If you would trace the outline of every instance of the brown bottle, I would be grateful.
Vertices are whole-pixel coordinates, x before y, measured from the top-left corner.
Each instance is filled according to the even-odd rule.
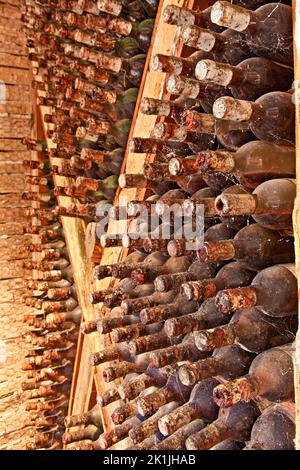
[[[143,353],[151,351],[175,344],[182,342],[180,337],[171,338],[166,335],[164,331],[151,335],[141,337],[136,339],[129,342],[129,350],[133,356]]]
[[[295,450],[295,445],[294,441],[295,437],[295,405],[290,402],[284,402],[272,406],[263,411],[261,415],[254,424],[251,433],[251,439],[243,450]]]
[[[106,277],[118,277],[117,275],[113,274],[113,270],[114,268],[118,269],[118,267],[122,268],[123,267],[128,264],[128,265],[143,262],[143,260],[148,256],[138,251],[133,251],[135,252],[131,253],[125,258],[124,263],[120,263],[108,265],[100,265],[95,267],[94,270],[94,275],[95,279],[100,280]]]
[[[182,334],[186,334],[195,331],[210,328],[226,323],[227,318],[220,314],[216,308],[215,303],[215,297],[211,297],[203,302],[200,307],[196,312],[189,314],[180,316],[176,318],[171,318],[165,321],[164,330],[169,337],[177,336]]]
[[[162,293],[155,292],[151,295],[145,296],[137,298],[134,298],[122,301],[121,306],[122,309],[125,315],[133,312],[142,310],[143,308],[150,307],[161,304],[167,304],[171,302],[176,294],[176,291],[168,291],[170,292]],[[140,288],[143,286],[139,286]]]
[[[159,419],[158,426],[160,431],[164,436],[168,436],[174,433],[180,428],[196,419],[201,419],[208,423],[216,420],[218,416],[218,408],[214,402],[212,396],[213,389],[221,382],[214,378],[209,378],[198,383],[193,389],[189,401],[172,412]]]
[[[213,5],[211,12],[211,21],[221,26],[233,29],[244,34],[246,40],[254,54],[268,58],[287,65],[293,66],[293,53],[290,47],[292,40],[292,10],[290,6],[276,3],[269,3],[262,6],[253,12],[239,6],[230,4],[229,2],[219,1]]]
[[[103,392],[97,396],[97,403],[102,407],[104,407],[120,399],[120,396],[117,389],[114,387]]]
[[[234,345],[226,346],[216,349],[214,351],[212,356],[193,363],[180,366],[178,373],[180,381],[185,385],[193,385],[199,381],[200,382],[207,378],[215,376],[220,376],[228,380],[238,377],[247,372],[251,363],[255,356],[235,343]]]
[[[149,323],[166,320],[169,318],[171,318],[187,314],[192,312],[196,310],[198,306],[198,302],[185,302],[181,305],[176,300],[175,302],[163,305],[158,305],[153,307],[145,308],[140,311],[140,319],[142,323]]]
[[[94,450],[104,450],[110,448],[118,442],[124,439],[128,436],[129,431],[135,426],[139,424],[140,420],[138,417],[135,416],[130,418],[118,426],[115,427],[110,431],[105,432],[101,434],[94,444]]]
[[[70,298],[66,300],[54,301],[44,301],[42,306],[43,312],[47,314],[49,313],[71,311],[76,308],[78,304],[76,300],[72,298]]]
[[[198,331],[194,334],[196,346],[202,351],[209,351],[236,343],[247,350],[256,353],[275,346],[279,346],[295,339],[295,333],[297,330],[297,320],[295,316],[282,318],[272,318],[272,321],[258,308],[253,307],[248,309],[240,310],[233,315],[228,325],[215,327],[209,330]]]
[[[150,365],[154,367],[154,368],[158,368],[184,361],[186,360],[193,361],[207,357],[205,353],[200,352],[198,348],[196,347],[193,335],[187,334],[179,345],[174,345],[153,351],[149,356]]]
[[[168,379],[173,372],[175,368],[169,366],[158,369],[149,366],[145,373],[141,374],[136,377],[123,382],[118,388],[119,394],[122,399],[129,399],[131,400],[135,398],[144,390],[150,387],[155,386],[161,387],[165,385]]]
[[[202,60],[196,65],[195,75],[198,80],[203,80],[224,86],[229,88],[234,98],[249,100],[255,100],[265,93],[276,91],[286,91],[290,89],[293,81],[293,70],[264,58],[253,57],[242,62],[237,66],[212,61],[208,59]]]
[[[216,262],[222,260],[237,259],[241,265],[251,270],[257,271],[276,264],[292,262],[294,259],[294,246],[292,237],[283,237],[277,232],[263,227],[258,224],[252,224],[241,229],[232,240],[214,241],[204,242],[204,246],[197,253],[199,259],[208,262]]]
[[[248,124],[239,122],[217,119],[211,114],[202,113],[189,109],[181,115],[181,120],[180,124],[184,126],[189,132],[196,132],[205,133],[216,136],[221,146],[229,150],[234,151],[240,149],[238,148],[255,138],[249,128]]]
[[[276,317],[282,317],[295,314],[297,309],[298,300],[297,289],[297,280],[295,276],[295,270],[294,265],[276,265],[263,270],[256,275],[253,280],[251,286],[221,291],[216,295],[215,303],[219,311],[223,313],[227,313],[256,306],[262,308],[265,314]]]
[[[167,81],[167,90],[170,94],[175,95],[179,95],[195,99],[198,99],[201,105],[205,112],[211,114],[213,109],[214,102],[220,97],[224,95],[224,87],[217,85],[212,84],[181,76],[171,75]]]
[[[251,194],[228,194],[226,195],[222,194],[216,198],[215,206],[219,214],[223,216],[245,214],[251,215],[255,221],[264,227],[274,230],[290,230],[292,225],[292,215],[296,190],[296,186],[293,180],[285,179],[274,179],[260,184]]]
[[[113,329],[110,335],[113,342],[115,343],[119,343],[124,341],[128,341],[133,339],[138,338],[160,332],[162,329],[162,323],[155,323],[147,325],[140,323],[136,323],[128,326],[120,327]]]
[[[193,300],[200,301],[213,296],[221,289],[239,287],[247,285],[251,282],[255,274],[245,268],[237,262],[233,262],[226,265],[218,271],[216,277],[212,279],[192,280],[182,284],[180,290],[181,294],[189,300]]]
[[[105,305],[111,307],[118,305],[124,301],[132,299],[144,298],[144,296],[148,296],[152,294],[154,290],[153,284],[149,283],[145,284],[138,285],[132,289],[127,292],[114,292],[105,297]],[[127,315],[129,311],[122,309],[122,315]],[[135,284],[130,278],[130,285]]]
[[[225,223],[221,223],[212,226],[205,231],[204,236],[204,240],[206,241],[225,240],[230,239],[234,236],[236,232],[232,229]],[[171,257],[187,255],[191,255],[195,252],[200,248],[200,242],[195,244],[194,249],[192,251],[188,241],[184,239],[176,239],[172,240],[168,243],[168,253]]]
[[[221,33],[214,32],[195,26],[182,26],[180,32],[180,37],[185,45],[189,46],[198,50],[200,50],[214,57],[215,60],[236,65],[251,56],[251,54],[249,46],[240,33],[236,31],[228,30]]]
[[[98,427],[101,423],[101,409],[99,405],[95,405],[92,409],[87,412],[80,415],[76,415],[68,416],[65,419],[65,424],[66,428],[68,428],[80,425],[88,425],[92,424]]]
[[[295,152],[294,147],[284,146],[280,146],[260,141],[252,141],[242,146],[233,154],[224,150],[216,151],[204,151],[194,157],[189,157],[185,159],[174,158],[170,160],[169,169],[172,174],[188,174],[192,172],[219,172],[233,174],[237,177],[245,188],[254,189],[261,183],[272,179],[283,178],[293,178],[295,175]]]
[[[290,344],[270,349],[258,355],[253,361],[250,367],[248,374],[233,381],[228,382],[218,386],[214,390],[214,399],[219,406],[223,408],[231,407],[232,405],[244,400],[248,401],[252,398],[259,396],[273,402],[277,402],[293,400],[294,396],[294,380],[293,359],[294,347]]]
[[[213,113],[216,118],[247,122],[250,129],[257,138],[272,143],[280,145],[293,145],[295,138],[294,125],[295,127],[295,106],[292,100],[291,94],[279,91],[273,91],[262,96],[255,101],[238,100],[228,96],[218,97],[213,105]]]
[[[185,442],[188,437],[196,432],[198,432],[205,427],[205,422],[200,419],[196,419],[190,423],[180,428],[173,434],[157,444],[152,447],[152,450],[182,450],[185,446]]]
[[[215,267],[211,264],[196,261],[189,266],[188,270],[180,270],[179,272],[173,271],[175,273],[166,274],[162,274],[156,277],[154,281],[154,286],[156,291],[163,292],[174,289],[179,289],[182,285],[184,283],[189,281],[206,279],[213,277],[216,273]],[[179,260],[183,257],[177,257],[175,258],[170,258],[170,260]]]
[[[220,410],[218,419],[199,432],[198,432],[191,436],[186,441],[186,448],[189,450],[206,450],[227,439],[233,439],[237,441],[245,441],[250,437],[252,426],[259,415],[259,411],[256,404],[252,401],[239,403],[226,410]]]
[[[132,153],[142,153],[153,154],[160,158],[171,153],[175,153],[177,155],[182,155],[182,156],[190,154],[190,150],[187,144],[183,142],[169,141],[170,142],[165,141],[147,138],[143,138],[135,137],[130,141],[129,148]]]
[[[107,297],[123,296],[121,294],[129,293],[136,287],[136,283],[130,278],[126,277],[119,282],[116,287],[112,289],[102,290],[93,292],[89,294],[89,299],[90,303],[94,304],[104,302],[108,305],[111,305],[111,300],[107,301]]]
[[[210,17],[211,11],[211,7],[204,9],[206,10],[198,11],[184,8],[173,5],[169,5],[164,8],[163,15],[163,21],[169,24],[178,26],[193,25],[208,29],[214,31],[222,31],[223,28],[220,27],[211,21]]]
[[[133,188],[137,187],[141,188],[150,189],[154,194],[162,195],[166,192],[174,187],[173,182],[169,181],[158,182],[149,180],[140,174],[121,174],[119,178],[119,185],[122,189],[125,188]]]
[[[163,100],[152,98],[143,98],[140,106],[140,110],[143,114],[150,115],[164,116],[171,119],[178,124],[183,124],[183,116],[185,112],[189,109],[197,108],[201,105],[197,100],[189,99],[184,99],[180,98],[173,101]]]
[[[63,441],[64,445],[70,444],[70,443],[87,439],[94,441],[98,438],[101,432],[101,427],[96,426],[92,424],[90,424],[84,428],[76,431],[68,431],[64,433],[63,437]]]
[[[154,266],[152,270],[151,267],[143,269],[143,268],[134,269],[131,273],[131,278],[140,283],[143,282],[153,282],[158,276],[165,275],[162,273],[166,273],[165,276],[172,276],[171,272],[172,273],[183,272],[190,268],[190,258],[186,256],[182,256],[184,257],[179,257],[175,259],[170,257],[164,264],[159,266]],[[154,284],[154,285],[156,289],[156,285]]]
[[[150,394],[145,397],[139,397],[137,401],[139,415],[140,414],[143,416],[153,413],[166,403],[173,401],[175,401],[179,403],[183,403],[189,398],[192,388],[184,386],[179,380],[177,372],[174,372],[170,377],[167,382],[166,386]]]
[[[195,73],[195,68],[198,62],[206,58],[204,53],[202,51],[198,51],[193,54],[187,58],[178,57],[167,55],[161,54],[157,54],[151,57],[150,68],[152,71],[171,74],[177,75],[181,75],[189,77],[194,77]]]
[[[141,423],[138,424],[132,428],[129,432],[129,436],[133,443],[137,444],[143,441],[154,434],[158,431],[158,423],[160,418],[166,414],[170,413],[178,407],[178,404],[174,401],[163,406],[153,415]]]
[[[206,133],[194,132],[189,132],[185,127],[172,123],[162,122],[156,124],[153,129],[151,133],[151,137],[157,138],[165,140],[177,141],[186,142],[188,143],[193,152],[199,152],[205,149],[214,148],[216,143],[215,136]]]

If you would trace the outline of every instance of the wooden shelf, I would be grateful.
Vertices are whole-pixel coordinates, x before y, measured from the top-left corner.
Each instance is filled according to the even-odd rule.
[[[295,90],[296,120],[296,174],[297,192],[294,210],[293,222],[294,224],[295,248],[296,256],[296,271],[299,285],[300,273],[300,0],[293,0],[293,11],[294,43],[294,54],[295,80],[294,84]],[[296,413],[296,449],[300,451],[300,330],[298,330],[295,346],[294,368],[295,370],[295,391]],[[299,306],[299,320],[300,318],[300,304]]]

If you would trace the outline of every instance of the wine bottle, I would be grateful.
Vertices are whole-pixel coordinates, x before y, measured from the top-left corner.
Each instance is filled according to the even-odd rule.
[[[247,123],[216,119],[213,115],[191,110],[189,109],[182,114],[180,124],[184,126],[189,132],[197,132],[211,134],[209,135],[215,134],[221,146],[233,151],[238,150],[243,145],[250,141],[255,139],[254,135],[251,132]]]
[[[218,213],[223,216],[236,215],[251,215],[256,222],[266,228],[273,230],[290,230],[292,225],[292,216],[296,191],[296,186],[293,180],[287,179],[273,179],[262,183],[254,190],[252,194],[222,194],[216,198],[215,205]]]
[[[211,55],[216,61],[220,61],[234,65],[236,65],[251,56],[251,52],[249,46],[240,33],[236,31],[228,30],[221,33],[214,32],[195,26],[182,26],[180,32],[180,37],[184,43],[186,45]]]
[[[282,236],[276,231],[265,228],[258,224],[253,224],[242,228],[235,236],[232,240],[212,241],[205,241],[203,247],[196,253],[199,259],[206,262],[216,262],[224,260],[237,259],[241,266],[247,267],[248,269],[258,271],[267,267],[281,263],[286,263],[293,262],[294,258],[294,245],[293,238]]]
[[[199,382],[193,389],[189,401],[173,411],[160,418],[158,425],[160,432],[165,436],[171,435],[183,426],[188,424],[195,419],[201,419],[208,423],[216,420],[218,416],[218,409],[212,398],[213,389],[220,383],[216,378],[210,378]]]
[[[223,441],[229,439],[233,439],[237,441],[246,441],[250,436],[252,427],[259,415],[259,411],[257,405],[252,401],[238,403],[230,408],[225,410],[220,410],[219,418],[202,430],[189,437],[186,441],[186,448],[189,450],[206,450]]]
[[[166,320],[164,327],[164,330],[169,337],[176,336],[183,334],[189,333],[195,331],[213,327],[213,325],[217,326],[226,323],[226,317],[222,316],[217,310],[215,306],[215,298],[213,297],[204,301],[196,312],[178,317]]]
[[[183,385],[179,382],[177,372],[174,372],[170,377],[165,387],[162,388],[144,397],[139,397],[137,400],[137,406],[139,414],[143,416],[153,413],[157,410],[163,405],[172,401],[176,401],[179,403],[184,403],[189,397],[192,389]]]
[[[248,374],[235,380],[220,385],[215,388],[213,393],[215,402],[223,408],[231,407],[234,404],[244,400],[249,400],[253,397],[259,396],[273,402],[277,402],[293,400],[294,394],[293,347],[290,343],[286,345],[270,349],[258,355],[253,361],[250,367]]]
[[[196,432],[198,432],[205,427],[204,421],[200,419],[197,419],[179,429],[173,434],[165,439],[161,442],[152,447],[153,450],[179,450],[183,449],[185,441],[188,437]]]
[[[169,366],[158,369],[149,366],[145,373],[141,374],[136,377],[123,382],[118,388],[119,394],[122,399],[129,399],[131,400],[135,398],[144,390],[150,387],[155,386],[161,387],[165,385],[168,379],[175,369],[171,366]]]
[[[189,99],[185,99],[179,98],[173,101],[163,100],[151,98],[142,98],[140,110],[143,114],[150,115],[164,116],[170,118],[178,124],[183,124],[183,116],[185,112],[189,109],[199,108],[200,104],[197,100]]]
[[[155,414],[144,421],[138,424],[132,428],[129,432],[129,436],[131,440],[134,444],[138,444],[154,434],[158,431],[158,423],[160,418],[166,414],[170,413],[178,407],[178,404],[175,402],[171,402],[161,407]]]
[[[213,109],[214,102],[220,97],[224,95],[224,88],[218,85],[216,85],[181,76],[175,75],[171,75],[168,79],[166,84],[167,90],[171,95],[179,95],[195,99],[198,99],[201,105],[205,112],[211,114]]]
[[[256,356],[242,348],[237,344],[232,345],[226,346],[217,349],[215,349],[211,357],[202,359],[190,364],[185,364],[179,367],[178,373],[180,381],[185,385],[192,385],[207,378],[215,376],[220,376],[225,379],[230,380],[240,376],[247,372],[251,363]]]
[[[263,411],[261,415],[254,424],[251,433],[251,438],[243,450],[294,450],[295,448],[294,440],[295,436],[295,406],[290,402],[284,402],[272,406]]]
[[[210,17],[211,11],[211,7],[207,8],[204,10],[200,11],[183,8],[175,5],[169,5],[164,8],[163,14],[163,18],[164,22],[181,27],[187,25],[193,25],[208,29],[214,31],[218,32],[223,30],[223,28],[211,22]]]
[[[234,98],[253,101],[266,93],[274,91],[286,91],[291,88],[293,80],[293,69],[279,64],[267,59],[257,57],[253,57],[243,61],[236,66],[231,65],[224,63],[215,62],[208,59],[200,60],[196,66],[195,75],[198,80],[203,80],[227,87],[228,87]]]
[[[272,143],[283,145],[292,145],[295,140],[295,134],[294,130],[295,122],[295,106],[292,100],[291,94],[279,91],[273,91],[262,96],[255,101],[238,100],[227,96],[217,98],[213,106],[213,113],[216,118],[247,122],[250,129],[257,138]]]
[[[212,277],[216,271],[213,265],[199,262],[200,261],[196,261],[190,265],[187,270],[174,271],[169,274],[159,274],[154,281],[154,286],[156,291],[163,292],[174,289],[179,289],[184,282],[196,280],[206,279]],[[170,263],[172,259],[180,260],[181,258],[180,256],[175,258],[170,258]]]
[[[259,353],[266,349],[284,344],[294,340],[297,327],[297,321],[294,317],[276,318],[269,319],[259,308],[242,309],[234,314],[228,325],[222,326],[207,330],[199,331],[195,333],[195,343],[200,350],[206,351],[236,343],[248,351],[255,353]]]
[[[186,360],[198,360],[206,357],[205,353],[200,352],[197,348],[193,336],[188,334],[184,338],[181,344],[171,346],[156,350],[150,353],[149,357],[150,365],[156,368],[164,367],[164,366],[177,363]]]
[[[261,141],[253,141],[243,145],[233,154],[227,151],[222,150],[212,151],[202,151],[199,156],[184,158],[186,159],[174,158],[169,161],[169,169],[172,174],[188,174],[192,172],[219,172],[231,174],[234,173],[244,187],[251,189],[255,189],[259,184],[272,179],[283,178],[293,178],[295,174],[295,161],[294,148],[289,146],[280,146]]]
[[[230,4],[229,2],[221,1],[217,1],[213,6],[211,12],[211,21],[221,26],[233,29],[244,34],[246,40],[254,54],[268,58],[287,65],[293,65],[293,53],[290,47],[292,40],[292,11],[291,7],[280,3],[269,3],[260,7],[253,12],[239,6]]]
[[[225,288],[233,288],[248,285],[252,280],[255,274],[245,268],[237,262],[233,262],[226,265],[218,271],[216,277],[212,279],[192,280],[183,283],[180,289],[181,294],[189,300],[193,300],[200,301],[206,298],[214,296],[216,292]]]

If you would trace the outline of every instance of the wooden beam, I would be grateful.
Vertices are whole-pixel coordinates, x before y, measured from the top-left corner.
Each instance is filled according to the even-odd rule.
[[[294,55],[295,77],[295,91],[294,95],[296,108],[296,176],[297,192],[294,210],[294,215],[293,219],[294,225],[295,247],[296,259],[296,271],[299,284],[300,274],[300,0],[293,0],[293,15],[294,37]],[[294,368],[295,374],[295,392],[296,414],[296,438],[295,442],[297,450],[300,450],[300,331],[299,329],[295,344]],[[300,317],[300,303],[299,305],[299,319]]]

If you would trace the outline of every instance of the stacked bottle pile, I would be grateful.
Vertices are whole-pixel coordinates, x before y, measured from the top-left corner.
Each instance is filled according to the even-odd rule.
[[[32,160],[22,162],[27,172],[27,189],[23,194],[23,198],[32,202],[32,207],[25,210],[30,223],[23,229],[28,235],[28,249],[32,256],[23,263],[28,272],[28,277],[23,281],[28,290],[23,303],[33,307],[33,313],[24,317],[29,329],[26,336],[28,347],[25,361],[21,367],[27,371],[28,379],[21,384],[27,399],[27,410],[30,414],[30,425],[34,430],[33,441],[27,446],[32,449],[41,448],[61,448],[64,429],[64,419],[68,411],[68,399],[70,391],[81,313],[73,280],[72,270],[65,242],[62,225],[59,220],[48,152],[44,142],[24,139],[24,143],[31,152]]]
[[[101,1],[43,0],[37,1],[25,0],[23,15],[24,24],[27,34],[27,42],[34,75],[34,86],[36,91],[38,104],[48,106],[48,112],[43,116],[47,126],[47,137],[56,144],[56,148],[51,150],[50,156],[58,163],[52,167],[53,173],[64,176],[68,179],[68,187],[55,186],[55,194],[74,198],[76,202],[66,209],[62,209],[61,215],[94,219],[97,212],[97,205],[113,200],[119,176],[145,62],[146,56],[150,43],[158,0],[114,1],[105,0]]]
[[[164,12],[165,21],[176,26],[190,54],[187,58],[155,56],[150,64],[154,70],[168,73],[167,90],[172,96],[171,101],[144,99],[141,111],[161,117],[150,139],[136,138],[131,142],[131,151],[155,154],[155,163],[145,166],[143,175],[120,175],[120,187],[146,187],[149,196],[144,202],[132,201],[127,207],[133,234],[140,225],[139,214],[157,214],[156,224],[142,223],[145,236],[135,241],[129,234],[110,240],[106,244],[120,244],[133,249],[122,264],[95,267],[95,279],[110,277],[120,280],[111,290],[90,293],[91,303],[104,302],[108,313],[103,319],[82,324],[82,332],[109,335],[113,346],[91,354],[91,364],[101,366],[103,380],[109,383],[122,377],[120,383],[98,397],[98,404],[86,414],[67,418],[64,442],[77,449],[101,449],[125,447],[132,449],[247,450],[294,449],[295,423],[293,359],[293,343],[297,329],[298,283],[294,271],[294,242],[292,234],[292,215],[295,193],[294,105],[292,98],[292,21],[290,5],[246,0],[232,4],[220,0],[204,12],[187,10],[170,5]],[[99,426],[100,409],[120,399],[124,402],[111,413],[114,429],[103,433]],[[203,231],[204,243],[198,233],[193,237],[184,236],[199,220]],[[183,213],[190,216],[180,237],[179,228]],[[79,433],[71,429],[79,423],[86,425]],[[164,230],[169,231],[169,237],[161,237]],[[171,207],[172,217],[165,217]],[[200,219],[199,205],[204,217]]]

